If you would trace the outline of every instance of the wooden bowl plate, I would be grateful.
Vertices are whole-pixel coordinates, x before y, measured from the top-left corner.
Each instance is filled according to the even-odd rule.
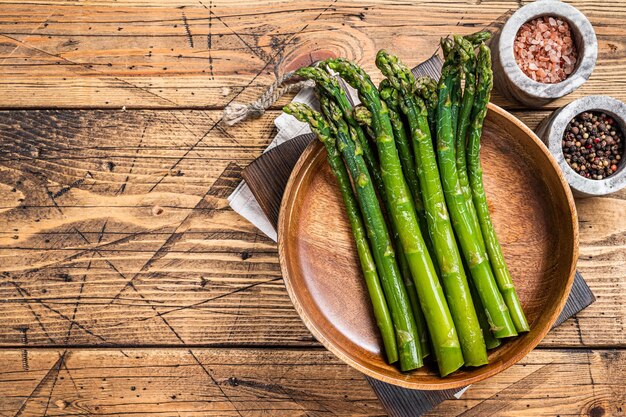
[[[534,348],[550,329],[565,304],[574,278],[578,249],[578,223],[573,198],[556,162],[536,135],[520,121],[497,106],[490,104],[484,128],[481,153],[486,191],[494,223],[519,295],[531,327],[530,332],[506,341],[497,349],[490,351],[488,365],[477,368],[464,368],[445,378],[438,377],[434,363],[416,371],[405,373],[386,363],[381,352],[381,343],[360,269],[349,225],[340,193],[326,160],[326,153],[319,141],[312,142],[301,156],[292,173],[282,200],[278,231],[280,261],[287,290],[299,314],[310,331],[323,345],[345,362],[368,375],[383,381],[408,388],[427,390],[458,388],[480,381],[513,365]]]

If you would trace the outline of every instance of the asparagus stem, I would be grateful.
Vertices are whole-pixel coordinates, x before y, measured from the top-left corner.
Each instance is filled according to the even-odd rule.
[[[409,121],[413,137],[415,156],[419,168],[418,172],[430,229],[432,233],[435,252],[438,258],[442,280],[453,320],[459,335],[466,365],[475,366],[487,363],[486,349],[462,264],[461,256],[455,240],[454,233],[447,210],[427,120],[427,111],[424,102],[410,92],[415,80],[410,70],[399,61],[397,57],[388,54],[384,51],[379,51],[376,62],[379,68],[395,87],[399,89],[403,98],[402,107]],[[445,121],[439,116],[437,124],[440,130],[444,124],[450,125],[449,112]],[[444,183],[449,179],[444,175]]]
[[[476,61],[474,52],[474,48],[471,42],[460,36],[454,36],[455,42],[465,78],[465,86],[456,134],[455,148],[456,146],[456,162],[458,175],[462,193],[467,200],[471,203],[471,191],[467,174],[467,167],[465,150],[467,145],[467,133],[476,90]],[[474,218],[473,223],[477,229],[479,227],[478,220],[473,209]]]
[[[487,349],[493,349],[501,344],[500,339],[497,339],[492,333],[490,324],[485,311],[484,307],[473,282],[470,278],[468,284],[478,319],[485,343]],[[469,268],[465,259],[463,259],[463,267],[466,272]],[[458,247],[460,243],[458,239],[458,235],[455,234]]]
[[[366,164],[377,188],[382,190],[382,180],[378,162],[375,154],[363,130],[354,116],[352,107],[345,91],[339,85],[338,81],[321,67],[303,67],[297,70],[296,74],[304,78],[310,79],[315,81],[317,86],[321,88],[334,99],[340,109],[345,120],[357,135],[358,141],[361,147]]]
[[[358,106],[353,109],[345,91],[339,85],[338,81],[321,67],[303,67],[296,71],[297,74],[308,79],[314,80],[318,89],[322,89],[327,95],[333,99],[341,111],[344,119],[356,134],[368,169],[374,183],[375,188],[378,192],[382,200],[386,203],[385,191],[379,165],[376,158],[375,154],[371,148],[368,140],[364,133],[364,129],[372,139],[375,135],[371,130],[371,113],[363,106]],[[400,247],[399,242],[399,238],[393,224],[390,227],[396,248]],[[318,94],[319,99],[325,99],[326,96]]]
[[[467,134],[476,92],[476,59],[472,42],[465,37],[454,36],[455,44],[465,79],[465,85],[459,119],[455,144],[456,150],[456,163],[460,187],[467,206],[467,211],[470,216],[473,229],[481,232],[476,234],[481,246],[485,248],[485,244],[473,201],[468,179],[466,158]],[[492,349],[500,345],[500,340],[495,337],[491,331],[489,322],[482,302],[472,281],[470,279],[470,288],[487,348]],[[484,34],[489,32],[478,32]]]
[[[400,101],[399,92],[390,85],[386,79],[381,82],[379,89],[381,98],[387,106],[400,161],[402,166],[402,170],[414,200],[414,204],[418,218],[421,232],[436,270],[438,271],[438,265],[434,256],[432,240],[429,232],[418,178],[412,148],[409,137],[401,117]]]
[[[417,78],[415,85],[415,91],[417,95],[423,98],[427,109],[429,127],[431,132],[436,132],[437,106],[437,82],[428,76],[422,76]]]
[[[349,102],[345,93],[340,87],[336,80],[324,71],[318,68],[307,67],[299,70],[298,74],[316,81],[317,85],[333,98],[342,112],[345,118],[354,129],[359,139],[359,143],[366,143],[369,148],[369,143],[363,133],[363,128],[367,131],[370,137],[376,137],[371,130],[371,114],[367,108],[363,106],[358,106],[351,111]],[[385,190],[378,165],[375,161],[375,156],[368,156],[368,152],[364,152],[364,156],[369,170],[372,175],[376,189],[387,207],[387,213],[391,210],[388,204],[389,200],[385,198]],[[405,282],[411,280],[410,273],[408,275],[406,268],[401,268],[406,261],[404,253],[398,233],[394,223],[390,222],[390,227],[394,241],[395,247],[398,251],[397,260],[400,267],[400,271]],[[424,325],[420,309],[416,311],[421,314],[416,317],[422,350],[423,357],[427,356],[429,352],[428,344],[424,342]],[[369,152],[373,154],[370,148]]]
[[[396,255],[387,233],[384,238],[385,250],[382,255],[390,253],[391,258],[389,264],[390,272],[384,274],[389,278],[390,284],[386,296],[390,303],[397,305],[395,309],[399,317],[394,320],[400,351],[400,366],[403,371],[414,369],[422,366],[422,356],[420,338],[414,316],[413,316],[408,295],[404,286],[401,270],[397,266],[396,260],[405,255],[401,251]],[[327,100],[322,95],[321,104],[327,118],[333,122],[336,128],[338,137],[342,146],[349,152],[354,142],[355,133],[349,130],[334,102]],[[362,163],[362,159],[356,158],[356,170],[352,166],[348,155],[346,159],[349,167],[353,170],[355,176],[358,172],[357,187],[365,186],[364,190],[367,196],[368,205],[375,208],[373,213],[369,213],[367,217],[374,216],[378,225],[385,226],[383,214],[376,198],[376,194],[372,183],[368,180],[363,184],[363,175],[367,173],[366,165]],[[400,248],[400,242],[396,238],[396,246]],[[358,156],[359,151],[357,147],[354,152]],[[395,228],[391,227],[392,233],[396,234]],[[387,232],[386,228],[381,229]]]
[[[438,276],[440,272],[438,262],[434,252],[434,247],[432,241],[432,237],[428,228],[428,224],[421,194],[412,148],[407,131],[401,118],[400,99],[398,91],[390,85],[387,79],[384,79],[379,86],[380,96],[387,105],[390,119],[393,128],[395,141],[397,148],[403,171],[413,198],[421,232],[437,274]]]
[[[411,149],[404,126],[397,108],[397,92],[390,87],[383,84],[379,87],[381,97],[387,105],[397,147],[403,171],[413,198],[421,232],[437,272],[438,268],[432,255],[432,243],[429,235],[420,191]],[[420,334],[420,341],[423,353],[427,356],[430,352],[430,344],[428,336],[428,331],[415,286],[406,259],[401,259],[400,264],[403,275]],[[371,112],[361,105],[358,109],[360,119],[371,127]]]
[[[468,128],[470,123],[472,106],[474,102],[476,86],[476,62],[473,44],[465,38],[460,36],[455,36],[455,45],[460,62],[462,73],[465,78],[465,87],[462,100],[462,104],[459,113],[459,119],[457,127],[455,144],[456,152],[456,162],[457,170],[461,192],[465,201],[466,209],[472,223],[473,230],[479,231],[481,230],[476,211],[473,201],[467,173],[466,154],[465,150],[467,145],[466,141]],[[475,233],[481,247],[486,248],[482,233]]]
[[[474,52],[475,45],[490,38],[490,33],[486,31],[481,31],[470,35],[464,36],[454,36],[455,47],[460,59],[465,83],[461,107],[459,113],[458,125],[457,126],[456,149],[465,150],[467,145],[467,133],[470,122],[471,116],[476,90],[476,58]],[[457,151],[456,155],[457,167],[463,193],[468,196],[472,196],[467,176],[467,169],[465,152]]]
[[[389,116],[392,126],[394,137],[404,176],[413,197],[415,208],[419,217],[425,219],[424,214],[424,209],[415,168],[415,164],[413,159],[411,146],[406,133],[404,125],[398,112],[398,96],[397,91],[385,83],[381,83],[380,90],[380,96],[387,106]],[[423,234],[428,228],[422,228]],[[371,120],[371,112],[370,114],[370,122]]]
[[[339,186],[352,230],[362,270],[373,308],[374,314],[382,339],[388,363],[395,363],[398,359],[398,355],[394,329],[389,310],[386,303],[374,260],[368,242],[366,232],[357,202],[353,193],[350,179],[337,148],[335,139],[328,124],[307,111],[303,111],[297,104],[292,104],[284,108],[285,112],[293,115],[315,127],[313,129],[319,139],[325,146],[327,153],[327,159]]]
[[[429,356],[430,352],[427,330],[424,317],[419,302],[408,264],[406,260],[396,228],[392,221],[390,225],[394,239],[395,247],[397,251],[397,261],[409,298],[416,322],[420,339],[420,343],[423,357]],[[371,131],[372,127],[372,114],[365,106],[359,105],[354,108],[353,113],[356,120],[366,130]],[[384,195],[384,188],[378,190],[380,195]],[[374,137],[373,132],[369,135]],[[386,211],[390,211],[389,206]],[[396,128],[394,125],[394,133]]]
[[[482,43],[479,48],[477,67],[477,90],[472,111],[472,122],[469,128],[467,154],[469,180],[474,204],[491,264],[493,268],[501,297],[505,299],[503,303],[508,309],[515,329],[520,332],[529,331],[529,326],[520,303],[490,216],[482,179],[482,168],[480,160],[480,141],[484,119],[487,112],[487,107],[493,82],[493,74],[491,68],[490,49]],[[498,325],[494,332],[496,337],[506,337],[499,332]],[[477,282],[477,288],[480,294],[481,289]],[[493,321],[495,317],[490,313]],[[490,306],[485,302],[487,309]]]
[[[438,90],[439,94],[438,117],[438,139],[437,144],[440,168],[442,172],[444,193],[451,213],[452,221],[458,237],[474,283],[477,289],[497,337],[506,337],[516,335],[515,329],[507,308],[497,286],[484,245],[478,237],[481,233],[480,229],[475,228],[470,212],[473,208],[466,201],[461,190],[457,171],[454,144],[454,131],[451,125],[451,94],[458,75],[458,64],[453,57],[444,64]]]
[[[458,124],[460,103],[462,91],[461,86],[461,73],[458,67],[458,55],[457,51],[454,47],[455,44],[453,39],[449,38],[442,38],[441,44],[445,59],[444,66],[450,68],[450,81],[449,90],[451,106],[450,107],[450,116],[452,132],[456,134]],[[439,109],[439,102],[438,104],[438,111]],[[439,112],[438,115],[440,117]]]
[[[359,145],[342,116],[342,112],[337,105],[323,94],[320,98],[322,106],[337,136],[339,149],[352,176],[361,210],[363,214],[368,235],[372,245],[373,253],[379,272],[384,293],[388,304],[395,329],[399,355],[400,368],[404,371],[415,369],[421,367],[423,363],[420,349],[419,337],[409,302],[396,261],[395,254],[379,203]]]
[[[411,272],[417,288],[418,294],[433,342],[440,372],[444,376],[463,366],[463,358],[455,328],[439,281],[419,228],[410,192],[402,173],[402,169],[393,138],[393,130],[388,115],[387,106],[381,101],[377,90],[368,75],[354,63],[341,59],[334,59],[327,61],[330,68],[338,72],[353,87],[357,89],[364,105],[371,111],[373,125],[384,184],[391,209],[390,216],[397,227]]]
[[[472,299],[473,300],[483,336],[487,349],[493,349],[499,346],[501,343],[500,339],[496,338],[492,332],[491,327],[481,300],[478,294],[475,286],[471,279],[468,282]]]
[[[401,251],[401,244],[398,246],[399,240],[396,240],[396,248],[399,248],[396,253],[398,266],[405,286],[417,328],[422,356],[423,359],[431,353],[430,344],[427,325],[419,300],[406,257]]]

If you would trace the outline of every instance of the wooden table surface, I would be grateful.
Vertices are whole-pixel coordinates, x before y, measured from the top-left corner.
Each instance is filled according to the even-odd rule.
[[[226,130],[218,123],[226,103],[254,101],[280,74],[322,56],[339,55],[360,61],[379,80],[372,61],[378,48],[391,48],[411,66],[429,57],[443,34],[472,32],[522,5],[519,1],[275,1],[200,0],[39,1],[0,1],[0,236],[0,416],[85,415],[206,416],[385,415],[364,377],[328,353],[308,332],[294,310],[282,282],[276,245],[228,207],[226,199],[240,179],[241,169],[261,153],[275,133],[272,120],[279,114],[279,104],[259,119]],[[461,399],[442,403],[429,415],[514,416],[625,416],[626,408],[626,191],[608,197],[576,200],[581,227],[579,269],[598,298],[594,304],[550,333],[537,349],[510,370],[472,387]],[[574,94],[533,112],[493,95],[495,100],[533,128],[553,109],[585,94],[607,94],[626,101],[626,2],[578,0],[571,2],[590,18],[599,39],[598,63],[590,80]]]

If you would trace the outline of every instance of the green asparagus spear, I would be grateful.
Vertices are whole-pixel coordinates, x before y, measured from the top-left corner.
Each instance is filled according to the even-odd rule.
[[[396,281],[396,275],[392,275],[395,284],[394,288],[398,291],[397,297],[401,300],[403,310],[405,314],[406,322],[403,322],[399,325],[405,327],[406,331],[398,330],[404,328],[396,326],[396,330],[398,334],[410,339],[411,343],[417,344],[417,353],[422,359],[427,354],[421,350],[421,335],[417,326],[412,310],[406,289]],[[351,143],[356,143],[356,135],[354,131],[348,127],[342,118],[341,113],[337,105],[325,95],[321,95],[320,98],[321,107],[327,119],[332,121],[334,127],[341,142],[346,142],[348,147]],[[394,249],[395,258],[397,262],[399,272],[403,282],[410,278],[410,273],[406,269],[406,261],[398,235],[397,230],[391,222],[391,233],[395,241],[395,248],[399,248],[397,253]],[[413,369],[412,366],[421,366],[421,361],[413,365],[410,364],[402,368],[402,362],[400,367],[404,370]],[[348,142],[351,137],[354,142]],[[358,146],[355,152],[359,153]],[[371,193],[374,198],[376,193]],[[365,164],[361,168],[366,169]],[[374,203],[379,203],[375,199]],[[407,312],[407,308],[411,309]]]
[[[456,161],[459,179],[462,191],[467,198],[471,200],[471,192],[467,175],[466,155],[465,151],[467,144],[467,133],[476,90],[476,60],[472,43],[465,38],[460,36],[455,36],[454,39],[461,62],[465,79],[465,85],[460,112],[456,136]]]
[[[441,375],[444,376],[456,370],[463,365],[463,358],[457,334],[440,284],[420,230],[410,192],[403,175],[401,165],[393,136],[393,130],[386,105],[380,99],[378,91],[368,75],[354,63],[343,59],[326,60],[328,66],[339,73],[351,86],[357,89],[362,102],[372,112],[372,125],[376,138],[376,142],[386,195],[389,200],[390,216],[396,225],[409,266],[418,291],[419,300],[425,315]]]
[[[420,228],[426,244],[430,253],[432,254],[432,245],[430,241],[419,188],[419,183],[411,183],[410,176],[412,175],[417,182],[413,160],[411,156],[411,152],[404,127],[399,115],[392,106],[388,106],[389,113],[392,123],[397,146],[402,165],[403,171],[414,199],[415,206],[420,224]],[[428,331],[426,324],[409,268],[404,254],[398,256],[398,261],[404,280],[411,303],[419,332],[422,351],[426,357],[430,352],[430,344],[428,340]],[[371,113],[365,106],[361,105],[355,108],[355,118],[362,124],[371,129],[372,119]],[[381,91],[381,99],[384,95]],[[397,248],[402,245],[396,245]],[[437,271],[437,264],[435,268]]]
[[[405,178],[413,196],[421,232],[427,247],[436,271],[439,275],[439,268],[429,230],[423,203],[412,148],[409,138],[411,134],[407,132],[401,117],[400,100],[400,96],[398,91],[390,85],[388,79],[383,79],[379,87],[380,96],[387,106],[394,133],[395,142]]]
[[[420,306],[415,287],[406,258],[402,249],[401,242],[395,226],[392,221],[390,225],[394,239],[395,247],[399,253],[396,254],[398,265],[406,287],[420,337],[420,341],[423,357],[430,355],[430,348],[428,340],[428,334],[424,316]],[[355,107],[353,111],[354,117],[361,126],[369,132],[372,128],[372,114],[363,104]],[[384,196],[384,188],[378,190],[380,195]],[[373,132],[369,135],[374,138]],[[389,206],[386,210],[389,211]]]
[[[487,349],[493,349],[501,345],[500,339],[496,338],[491,330],[491,327],[485,310],[479,295],[478,294],[475,286],[471,279],[468,282],[473,301],[475,306],[477,315],[480,325],[483,336]]]
[[[304,78],[314,80],[317,86],[323,89],[334,99],[341,110],[344,118],[350,127],[356,132],[360,146],[363,152],[363,156],[367,165],[376,187],[382,190],[382,180],[378,162],[375,153],[372,149],[362,128],[354,117],[351,104],[344,90],[339,85],[338,81],[322,68],[322,66],[316,67],[303,67],[297,70],[296,74]]]
[[[470,42],[473,46],[478,46],[482,43],[485,42],[490,39],[491,35],[490,31],[485,30],[481,30],[481,31],[473,33],[474,34],[465,35],[464,38]]]
[[[476,89],[476,57],[474,52],[475,44],[471,39],[485,40],[490,37],[490,33],[486,31],[482,31],[466,36],[454,36],[456,50],[460,57],[465,83],[461,108],[459,114],[459,120],[457,128],[456,147],[457,151],[456,156],[457,168],[463,193],[471,199],[471,192],[467,175],[466,152],[457,150],[465,150],[467,146],[467,134],[471,119],[471,115],[475,97]]]
[[[486,349],[462,264],[461,256],[457,246],[447,210],[429,130],[427,118],[427,111],[423,101],[410,92],[415,81],[410,70],[395,57],[382,50],[377,55],[376,64],[381,71],[401,93],[403,110],[408,118],[412,133],[415,156],[419,170],[420,182],[435,251],[439,262],[442,280],[454,322],[459,335],[466,365],[477,366],[487,363]],[[445,122],[440,117],[436,123],[441,130],[441,123],[450,123],[449,117]],[[442,180],[447,181],[445,175]]]
[[[487,112],[487,107],[493,82],[493,76],[491,65],[490,49],[482,43],[479,48],[477,68],[477,90],[472,113],[472,122],[469,128],[467,154],[469,180],[473,198],[474,205],[476,209],[484,240],[498,286],[504,300],[505,305],[508,309],[516,330],[520,332],[528,331],[529,327],[518,297],[491,220],[484,189],[482,178],[482,167],[480,161],[480,141],[484,119]],[[504,337],[496,330],[495,337]],[[477,284],[477,288],[480,293],[481,289]]]
[[[438,89],[439,102],[438,107],[438,120],[437,153],[445,198],[450,212],[453,227],[457,235],[472,278],[494,327],[494,331],[500,337],[512,336],[516,334],[505,304],[499,292],[489,264],[489,260],[486,252],[478,237],[481,232],[473,226],[471,214],[467,211],[468,206],[461,191],[456,166],[452,120],[451,90],[458,74],[458,66],[454,59],[445,61]]]
[[[331,115],[338,142],[338,146],[350,171],[365,224],[378,270],[385,297],[387,301],[395,329],[401,370],[406,371],[421,367],[423,363],[417,330],[407,295],[397,265],[393,248],[367,167],[363,159],[361,147],[351,138],[347,125],[343,119],[341,111],[331,100],[325,99],[322,106],[323,110],[333,109]],[[315,129],[322,124],[328,126],[320,114],[312,110],[305,104],[293,103],[288,106],[289,113],[302,120],[308,122],[312,120],[311,128]]]
[[[481,230],[476,211],[473,202],[467,174],[466,154],[465,150],[467,145],[467,131],[470,123],[471,115],[476,89],[476,62],[473,44],[465,38],[460,36],[455,36],[455,45],[461,64],[462,71],[465,78],[465,88],[463,93],[462,104],[459,113],[459,119],[457,127],[455,144],[456,152],[456,162],[460,188],[467,206],[466,209],[470,216],[474,230]],[[477,233],[477,237],[481,246],[485,246],[482,233]]]
[[[467,135],[476,88],[476,62],[473,41],[489,39],[490,33],[483,31],[465,37],[461,36],[454,36],[455,46],[460,59],[465,81],[462,102],[459,114],[455,144],[456,150],[456,163],[460,186],[464,197],[468,204],[468,211],[472,217],[472,221],[475,230],[481,230],[473,203],[467,173],[466,155]],[[495,337],[491,331],[489,322],[481,300],[471,279],[468,282],[487,349],[493,349],[501,344],[500,340]],[[465,271],[469,269],[464,261]],[[483,241],[481,232],[478,237]]]
[[[458,124],[459,112],[462,91],[461,86],[461,74],[457,51],[454,47],[454,40],[450,38],[441,38],[441,46],[445,56],[444,67],[448,67],[450,81],[449,85],[450,103],[450,110],[449,115],[451,122],[452,132],[456,133]],[[438,112],[439,110],[439,102],[438,104]],[[440,117],[439,112],[438,115]]]
[[[297,72],[303,76],[315,80],[317,85],[333,98],[342,111],[345,119],[348,114],[347,119],[352,121],[351,127],[355,127],[355,123],[364,126],[359,126],[354,130],[359,138],[359,143],[368,143],[367,139],[363,136],[363,132],[362,128],[367,131],[371,131],[371,113],[363,106],[358,106],[350,112],[349,109],[350,105],[345,92],[340,87],[336,79],[333,78],[323,70],[319,68],[302,68]],[[410,273],[407,273],[406,262],[404,252],[401,247],[400,238],[393,222],[390,226],[396,250],[398,249],[397,260],[404,282],[411,281]],[[373,156],[368,157],[366,152],[364,152],[365,159],[377,190],[384,201],[386,202],[384,186],[380,174],[380,170]],[[428,346],[423,317],[419,309],[414,309],[418,315],[416,319],[420,336],[420,341],[423,357],[425,357],[431,352]],[[370,137],[374,137],[373,133],[369,132]],[[417,297],[410,297],[414,299]]]
[[[485,310],[472,279],[468,279],[468,284],[478,319],[485,343],[487,349],[489,350],[498,347],[501,343],[499,339],[495,338],[491,330],[491,327]],[[469,268],[465,259],[463,259],[463,267],[465,271],[469,271]],[[460,247],[460,243],[458,239],[458,235],[455,234],[458,248]]]
[[[353,109],[345,91],[339,85],[338,81],[333,77],[324,69],[324,65],[316,67],[303,67],[296,71],[297,74],[308,79],[314,80],[318,89],[322,89],[326,94],[333,99],[341,111],[344,119],[356,134],[363,153],[363,157],[366,163],[376,189],[384,202],[386,202],[385,193],[380,167],[377,161],[375,154],[371,148],[361,125],[364,121],[357,120],[358,113],[358,109]],[[391,224],[391,230],[396,248],[400,247],[398,234],[393,224]],[[371,130],[371,122],[363,127],[367,130]],[[373,137],[373,133],[369,132],[370,136]],[[325,98],[318,94],[321,99]]]
[[[384,88],[380,90],[380,97],[387,105],[390,120],[392,124],[395,141],[402,166],[403,172],[412,195],[420,223],[421,230],[423,234],[427,232],[427,225],[422,222],[422,217],[425,221],[423,205],[414,163],[412,156],[412,152],[403,123],[401,119],[396,106],[397,102],[397,91],[391,88]],[[359,105],[354,108],[353,113],[356,120],[364,129],[372,130],[372,113],[363,105]]]
[[[399,92],[389,85],[388,80],[384,79],[379,88],[381,98],[387,106],[390,120],[392,125],[395,141],[404,176],[411,192],[420,224],[421,231],[430,253],[432,254],[432,244],[428,233],[428,229],[416,168],[408,132],[407,132],[401,117],[401,110],[399,107]]]
[[[394,329],[390,314],[385,300],[372,254],[368,242],[366,232],[357,202],[353,193],[350,179],[337,148],[335,139],[328,124],[318,122],[317,118],[307,117],[304,121],[316,126],[314,130],[318,138],[325,146],[327,153],[327,159],[339,186],[351,226],[362,270],[373,308],[375,318],[381,334],[388,362],[393,363],[398,360],[398,355]],[[300,113],[299,108],[287,106],[284,111],[291,114]]]
[[[437,106],[437,82],[428,76],[421,76],[416,79],[415,88],[415,92],[424,100],[427,110],[429,127],[431,132],[436,132]]]
[[[395,141],[405,178],[414,200],[416,209],[419,217],[425,219],[424,214],[424,210],[419,187],[419,181],[417,178],[414,161],[412,157],[412,149],[406,133],[404,125],[401,119],[397,105],[398,99],[398,92],[382,80],[379,89],[381,98],[387,106],[390,120],[392,125]],[[427,228],[422,228],[422,233],[426,232]],[[371,112],[370,114],[370,122],[371,120]]]
[[[419,300],[416,289],[406,257],[399,249],[396,253],[398,266],[405,286],[415,321],[419,338],[420,348],[422,354],[422,358],[429,356],[431,351],[427,325]],[[401,246],[396,243],[396,248],[401,248]]]

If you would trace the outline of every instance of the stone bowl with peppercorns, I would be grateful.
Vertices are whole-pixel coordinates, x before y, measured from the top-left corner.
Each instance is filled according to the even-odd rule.
[[[582,197],[606,195],[626,187],[625,137],[626,129],[626,104],[609,96],[588,96],[577,100],[555,111],[543,121],[537,129],[537,133],[555,157],[575,195]]]

